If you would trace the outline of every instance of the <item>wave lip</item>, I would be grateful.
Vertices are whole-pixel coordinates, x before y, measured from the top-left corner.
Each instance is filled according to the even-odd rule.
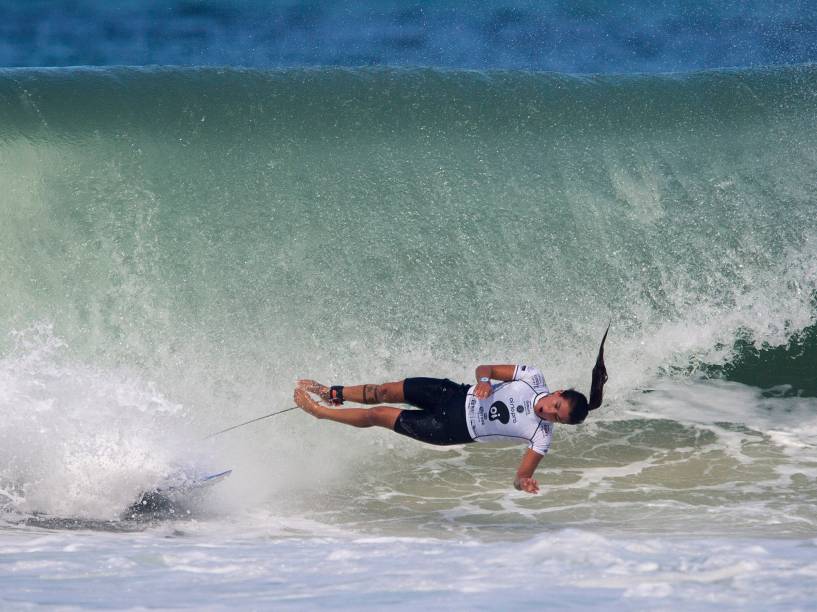
[[[241,68],[125,67],[24,68],[0,70],[0,94],[7,127],[31,128],[42,124],[74,134],[107,125],[152,130],[167,137],[221,135],[268,137],[271,133],[324,134],[386,135],[422,126],[440,133],[510,128],[513,133],[564,127],[579,132],[623,129],[640,132],[662,128],[689,130],[706,126],[722,130],[752,122],[759,114],[768,121],[813,108],[814,65],[808,64],[794,66],[716,70],[669,74],[568,75],[564,73],[503,70],[464,71],[423,68],[319,68],[262,70]]]

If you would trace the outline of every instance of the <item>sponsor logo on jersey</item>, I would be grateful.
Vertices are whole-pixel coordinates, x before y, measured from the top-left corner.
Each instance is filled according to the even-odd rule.
[[[515,402],[513,397],[508,397],[508,405],[510,416],[510,418],[515,425],[517,422],[517,416],[515,412]]]
[[[502,401],[497,401],[491,405],[489,412],[489,420],[494,421],[499,420],[503,424],[507,424],[510,419],[510,413],[507,406]]]

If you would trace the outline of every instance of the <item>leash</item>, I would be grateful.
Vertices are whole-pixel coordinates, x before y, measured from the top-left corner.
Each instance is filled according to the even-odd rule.
[[[299,409],[296,405],[292,407],[273,412],[227,428],[210,434],[202,439],[206,440],[216,436],[233,430],[259,421],[293,410]]]

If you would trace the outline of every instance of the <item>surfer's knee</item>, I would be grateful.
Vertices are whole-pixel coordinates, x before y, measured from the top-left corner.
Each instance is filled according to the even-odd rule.
[[[368,410],[368,426],[379,426],[388,428],[392,428],[401,410],[395,408],[383,406],[377,406]]]
[[[384,417],[386,409],[383,407],[375,407],[367,410],[368,420],[368,426],[376,426],[380,424]]]

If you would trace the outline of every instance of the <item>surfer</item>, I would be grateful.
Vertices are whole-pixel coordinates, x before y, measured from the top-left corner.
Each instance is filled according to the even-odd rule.
[[[608,379],[603,357],[605,332],[593,370],[590,398],[573,389],[550,391],[540,370],[528,365],[480,365],[475,370],[476,385],[459,384],[447,379],[425,378],[409,378],[395,382],[349,386],[326,386],[312,380],[299,380],[294,393],[295,404],[314,416],[357,427],[380,426],[420,441],[437,445],[450,445],[511,439],[528,445],[514,480],[514,488],[531,493],[538,493],[538,484],[532,474],[549,448],[555,423],[578,424],[584,421],[589,411],[598,408],[602,404],[603,386]],[[346,401],[364,404],[378,404],[371,408],[336,408]],[[421,409],[409,410],[379,404],[397,404],[406,403]],[[310,393],[319,396],[324,403],[311,398]]]

